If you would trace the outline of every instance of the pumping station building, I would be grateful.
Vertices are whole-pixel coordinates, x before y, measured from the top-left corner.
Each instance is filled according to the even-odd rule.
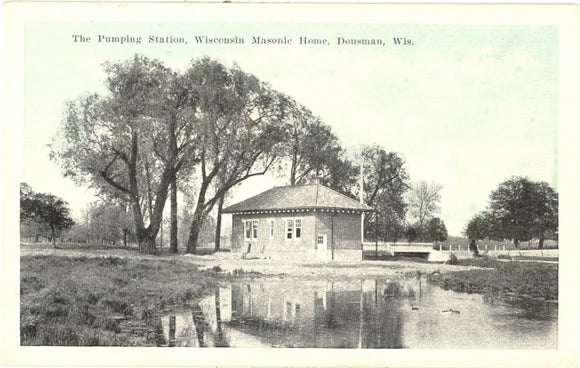
[[[362,261],[362,216],[372,208],[320,184],[276,187],[224,209],[221,213],[232,214],[232,233],[231,242],[232,252],[238,252],[248,257],[265,257],[306,260],[327,260]]]

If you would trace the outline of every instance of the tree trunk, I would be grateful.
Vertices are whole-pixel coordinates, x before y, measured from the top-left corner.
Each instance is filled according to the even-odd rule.
[[[149,254],[157,254],[155,239],[160,229],[161,223],[163,216],[163,211],[168,194],[170,181],[175,174],[175,169],[169,164],[165,169],[162,174],[160,182],[156,192],[155,203],[150,214],[149,225],[145,228],[142,212],[139,203],[139,189],[137,181],[137,165],[138,137],[136,132],[132,132],[132,136],[130,157],[127,163],[129,174],[129,188],[131,204],[135,226],[136,235],[139,245],[139,252]]]
[[[187,250],[186,248],[186,253],[191,254],[195,254],[196,252],[198,237],[201,231],[203,219],[202,211],[199,211],[199,214],[197,208],[192,222],[188,239]]]
[[[58,248],[56,246],[56,240],[55,229],[53,225],[50,225],[51,229],[52,236],[52,240],[54,248]]]
[[[225,198],[225,193],[224,196],[220,197],[218,204],[216,223],[215,240],[215,250],[217,253],[220,249],[221,231],[221,220],[222,220],[221,216]]]
[[[515,248],[518,249],[519,249],[519,239],[515,239],[515,237],[513,240]]]
[[[200,233],[204,216],[204,212],[205,196],[209,185],[209,181],[204,181],[201,186],[199,191],[198,198],[190,229],[187,246],[186,253],[191,254],[195,254],[198,240],[199,233]]]
[[[138,242],[139,244],[139,248],[141,253],[150,254],[156,254],[158,253],[155,241],[155,237],[150,236],[147,232],[144,233],[140,232],[141,235],[137,235]]]
[[[86,244],[89,245],[90,243],[90,233],[89,220],[89,216],[87,211],[86,225],[87,223],[86,240]]]
[[[130,176],[132,192],[131,204],[135,225],[136,236],[139,244],[139,251],[142,253],[153,254],[157,254],[155,239],[161,227],[163,216],[163,211],[168,194],[168,189],[171,175],[174,175],[167,169],[163,174],[156,195],[156,200],[154,206],[152,215],[149,226],[145,227],[139,201],[137,186],[136,176]]]
[[[143,219],[141,216],[141,212],[138,201],[133,201],[132,205],[133,209],[134,218],[136,225],[135,229],[136,233],[137,240],[139,245],[139,250],[141,253],[152,254],[157,254],[156,244],[155,241],[156,233],[153,235],[150,229],[145,228],[143,223]]]
[[[171,180],[171,199],[170,197],[171,202],[170,221],[170,253],[178,253],[177,234],[178,230],[177,217],[177,186],[176,177],[174,174]]]
[[[539,242],[538,247],[540,249],[544,249],[544,241],[545,239],[542,233],[539,238]]]
[[[378,261],[378,213],[375,212],[375,250],[375,256]]]
[[[127,229],[123,229],[123,246],[126,247],[127,247],[127,235],[128,231]]]
[[[290,184],[291,186],[295,186],[296,185],[296,181],[297,163],[297,158],[295,152],[292,157],[290,175]]]

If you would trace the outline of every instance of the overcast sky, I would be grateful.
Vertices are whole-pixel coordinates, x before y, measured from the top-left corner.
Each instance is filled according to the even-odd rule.
[[[332,127],[345,147],[376,143],[405,157],[412,180],[436,181],[443,185],[440,217],[445,221],[450,234],[459,235],[471,216],[485,208],[490,193],[500,182],[514,175],[545,181],[557,189],[557,33],[555,28],[546,26],[435,26],[359,24],[142,23],[29,23],[25,29],[25,114],[22,179],[36,191],[53,193],[67,200],[77,213],[91,197],[85,189],[60,176],[58,168],[48,158],[47,146],[61,122],[65,101],[89,92],[103,91],[104,77],[101,64],[106,61],[126,60],[136,53],[160,59],[173,68],[184,69],[190,60],[206,55],[218,59],[230,67],[234,63],[305,105]],[[258,178],[246,183],[233,197],[233,201],[241,200],[276,185],[286,184],[271,178]],[[246,45],[195,44],[195,35],[218,37],[245,37]],[[382,38],[386,46],[352,46],[336,45],[337,38]],[[143,37],[141,44],[97,43],[98,35]],[[294,45],[251,45],[251,36],[292,38]],[[148,35],[183,37],[189,44],[148,44]],[[330,46],[298,46],[298,37],[329,39]],[[414,43],[409,46],[393,46],[392,37],[406,37]],[[74,34],[90,36],[92,43],[72,43]]]

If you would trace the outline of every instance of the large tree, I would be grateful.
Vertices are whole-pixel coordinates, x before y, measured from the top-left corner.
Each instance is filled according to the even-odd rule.
[[[533,227],[535,234],[539,241],[538,245],[541,250],[544,246],[544,239],[558,239],[558,214],[559,208],[558,193],[545,182],[536,182],[535,189],[534,211],[535,215],[533,223]]]
[[[289,162],[289,185],[302,184],[314,180],[328,179],[339,162],[344,151],[331,127],[325,124],[306,107],[283,95],[281,102],[281,107],[285,111],[284,120],[287,137],[284,147],[285,155]]]
[[[33,221],[46,226],[50,229],[50,238],[56,248],[56,238],[62,230],[70,229],[75,224],[70,215],[70,210],[67,202],[54,195],[46,193],[35,193],[29,185],[22,183],[20,189],[20,217],[21,221]]]
[[[195,122],[190,112],[189,93],[186,86],[179,80],[179,76],[173,73],[160,62],[136,55],[131,61],[105,64],[107,93],[102,96],[95,94],[79,98],[67,104],[65,117],[60,132],[52,146],[52,157],[58,162],[66,176],[70,176],[78,182],[90,185],[100,191],[113,191],[130,203],[136,235],[141,252],[156,253],[155,239],[159,230],[170,183],[185,161],[195,156],[189,149],[194,146],[191,132]]]
[[[549,232],[557,233],[558,227],[558,195],[546,182],[536,182],[524,177],[513,177],[501,183],[490,195],[489,213],[496,223],[495,236],[513,240],[515,248],[519,248],[519,242],[536,238],[540,240],[540,247],[543,247],[543,240]]]
[[[427,223],[425,227],[424,238],[423,240],[434,242],[447,240],[448,234],[445,224],[441,219],[437,217],[433,217],[427,221]]]
[[[214,206],[231,188],[250,177],[264,174],[280,156],[276,148],[285,138],[281,122],[286,109],[281,109],[280,94],[273,90],[254,76],[244,72],[237,66],[229,68],[215,60],[204,58],[192,63],[185,75],[187,83],[193,87],[191,108],[197,118],[200,142],[199,164],[196,178],[199,182],[199,188],[189,234],[186,253],[195,253],[202,224]]]
[[[374,212],[370,213],[365,216],[365,239],[374,239],[377,241],[386,241],[395,242],[404,236],[406,206],[404,202],[400,202],[399,196],[395,193],[384,192],[378,196],[373,206]]]
[[[420,229],[423,229],[428,220],[441,211],[439,205],[441,198],[440,192],[442,188],[441,184],[434,182],[429,183],[425,181],[417,181],[412,186],[409,195],[409,210],[410,214],[417,224]]]
[[[486,238],[491,235],[490,219],[489,214],[484,212],[476,215],[471,218],[465,228],[464,233],[469,239],[477,240]]]
[[[408,182],[409,178],[404,159],[399,153],[386,151],[378,145],[363,146],[361,153],[361,163],[363,167],[363,198],[365,203],[374,208],[374,212],[365,217],[365,236],[377,240],[395,241],[402,236],[404,229],[404,221],[407,208],[404,198],[405,193],[409,187]]]

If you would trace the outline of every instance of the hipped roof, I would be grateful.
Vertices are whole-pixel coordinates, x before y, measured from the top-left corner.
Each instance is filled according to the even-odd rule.
[[[282,210],[307,210],[305,209],[338,210],[372,211],[372,208],[353,199],[320,184],[313,184],[309,185],[303,185],[276,187],[224,209],[221,213],[233,213]]]

